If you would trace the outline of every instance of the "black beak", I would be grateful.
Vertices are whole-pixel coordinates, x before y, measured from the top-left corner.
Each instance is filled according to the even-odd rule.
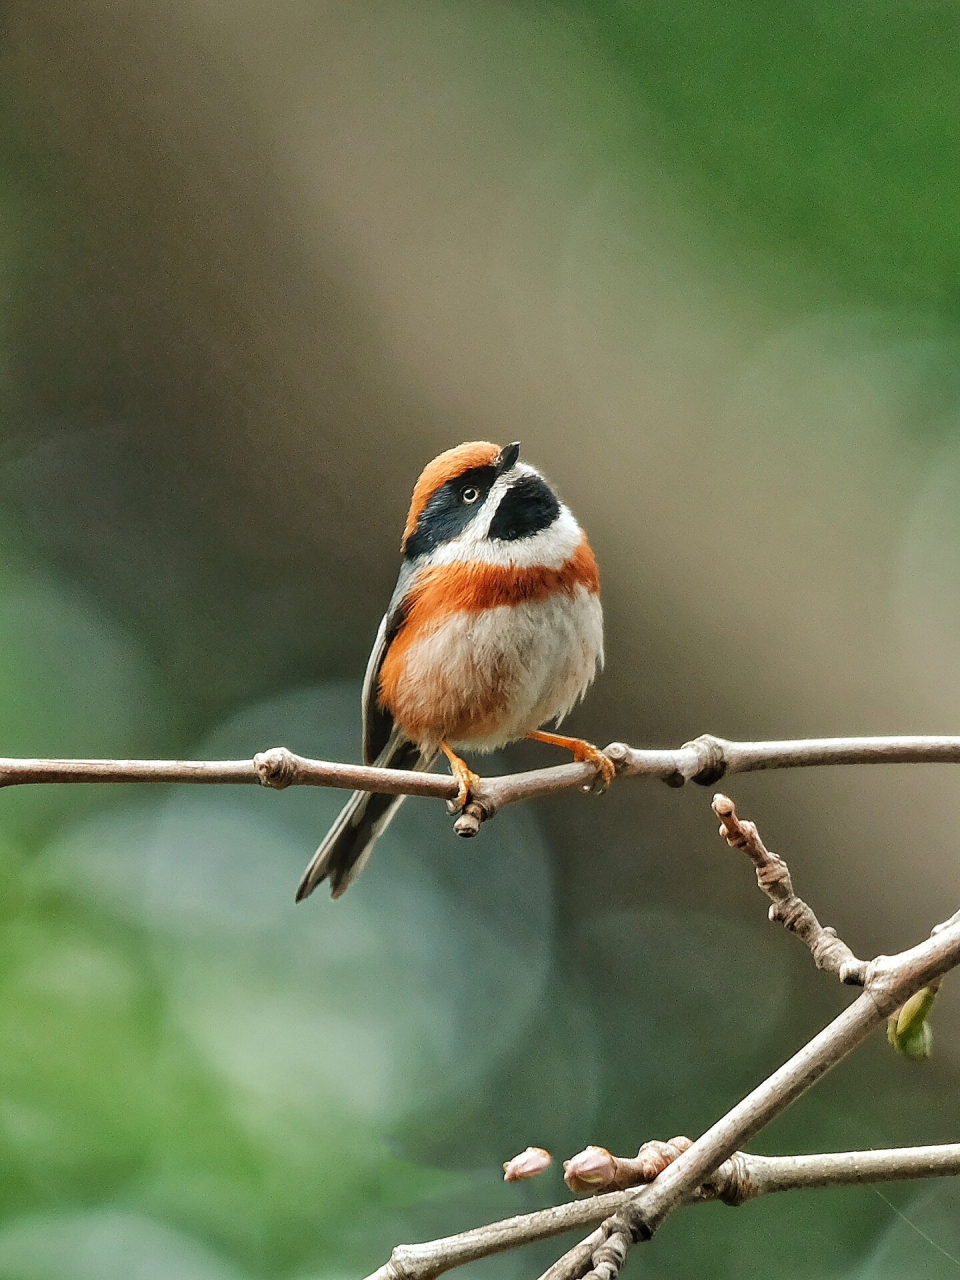
[[[514,442],[504,447],[495,462],[495,466],[496,474],[499,476],[510,470],[516,463],[519,457],[520,447],[519,442]]]

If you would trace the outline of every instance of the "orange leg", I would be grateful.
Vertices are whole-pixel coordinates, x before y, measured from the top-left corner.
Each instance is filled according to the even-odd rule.
[[[458,757],[445,741],[440,741],[440,747],[450,764],[452,773],[459,785],[459,792],[456,802],[456,807],[462,810],[466,804],[471,790],[480,780],[478,775],[474,773],[462,759]]]
[[[594,764],[598,772],[598,779],[601,783],[600,792],[605,791],[615,775],[616,769],[612,761],[596,746],[582,739],[540,731],[527,733],[526,738],[564,749],[572,752],[576,762],[588,762]]]

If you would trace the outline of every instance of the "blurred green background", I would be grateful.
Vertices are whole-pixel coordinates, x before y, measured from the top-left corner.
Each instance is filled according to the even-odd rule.
[[[328,758],[359,758],[359,679],[398,565],[397,541],[412,481],[429,456],[465,438],[514,439],[553,478],[589,530],[604,572],[608,670],[571,725],[594,740],[673,746],[704,731],[755,737],[958,731],[960,717],[960,10],[947,3],[494,3],[8,0],[0,19],[0,405],[0,748],[4,754],[245,756],[276,743]],[[768,926],[750,868],[717,839],[707,791],[637,783],[504,813],[472,845],[456,841],[440,804],[411,801],[352,893],[293,908],[296,877],[344,797],[310,790],[39,788],[0,795],[0,1280],[354,1280],[383,1261],[393,1244],[450,1232],[564,1196],[558,1175],[505,1188],[499,1163],[531,1142],[568,1156],[590,1140],[630,1153],[647,1137],[699,1132],[845,1004],[796,943]],[[933,767],[812,771],[731,779],[726,788],[790,862],[798,888],[862,955],[914,942],[960,898],[957,772]],[[867,1188],[683,1213],[630,1261],[627,1275],[935,1280],[958,1270]],[[875,1040],[761,1137],[757,1150],[807,1151],[955,1139],[960,1123],[960,1015],[949,982],[937,1006],[935,1057],[918,1067]],[[884,1192],[948,1254],[960,1255],[960,1192],[949,1182]],[[561,1250],[556,1242],[473,1268],[493,1280],[534,1275]],[[487,767],[553,762],[556,754],[531,745]]]

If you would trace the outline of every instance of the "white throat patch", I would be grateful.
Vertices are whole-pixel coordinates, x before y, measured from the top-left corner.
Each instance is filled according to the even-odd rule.
[[[499,505],[516,481],[525,476],[541,476],[530,464],[518,463],[508,472],[496,479],[480,512],[459,537],[443,544],[417,561],[417,568],[468,561],[474,561],[506,567],[542,567],[558,569],[573,555],[583,538],[582,531],[569,509],[562,503],[557,517],[551,525],[535,534],[513,540],[490,540],[488,535]]]

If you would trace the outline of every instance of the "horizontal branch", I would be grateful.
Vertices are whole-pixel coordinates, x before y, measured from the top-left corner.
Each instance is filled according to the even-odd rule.
[[[459,787],[450,776],[315,760],[276,746],[246,760],[210,761],[0,758],[0,787],[28,784],[257,784],[279,789],[289,786],[316,786],[455,800]],[[604,750],[621,777],[650,777],[677,787],[688,781],[709,786],[728,774],[773,769],[846,764],[906,763],[960,763],[960,737],[933,736],[817,739],[789,741],[737,742],[704,735],[673,750],[645,750],[614,742]],[[481,822],[506,805],[578,788],[591,791],[596,780],[596,768],[590,763],[574,763],[519,773],[484,777],[472,791],[470,803],[456,826],[461,835],[475,835]]]
[[[742,1198],[735,1200],[727,1199],[734,1185],[731,1177],[729,1194],[718,1196],[727,1202],[738,1203],[764,1195],[789,1190],[824,1188],[828,1186],[911,1180],[960,1174],[960,1143],[907,1148],[789,1156],[737,1156],[744,1162],[740,1177]]]
[[[868,1151],[765,1157],[737,1151],[692,1197],[698,1202],[721,1199],[726,1204],[739,1205],[767,1194],[832,1186],[960,1175],[960,1143],[934,1146]],[[396,1247],[389,1261],[367,1280],[433,1280],[444,1272],[502,1251],[599,1224],[626,1206],[637,1191],[611,1192],[513,1217],[490,1225],[421,1244]]]
[[[739,1151],[718,1167],[697,1190],[701,1198],[718,1199],[733,1207],[774,1192],[847,1184],[905,1180],[960,1173],[960,1143],[890,1149],[804,1155],[762,1156]],[[654,1141],[645,1143],[635,1157],[616,1157],[604,1148],[589,1147],[565,1163],[565,1179],[572,1189],[594,1195],[640,1187],[649,1183],[693,1145],[688,1137],[675,1137],[668,1142]],[[584,1172],[590,1171],[592,1186],[585,1185]],[[576,1166],[575,1177],[569,1176]]]
[[[725,775],[775,769],[856,764],[960,763],[960,736],[908,736],[856,737],[750,742],[736,742],[705,734],[674,751],[661,752],[641,750],[615,743],[607,751],[616,762],[619,773],[625,776],[657,775],[672,785],[681,785],[688,780],[710,786]],[[667,759],[673,761],[673,775],[666,772]]]
[[[454,779],[415,772],[315,760],[300,756],[281,747],[267,750],[250,759],[217,761],[0,758],[0,787],[28,784],[208,784],[223,785],[256,784],[278,789],[298,785],[376,791],[391,794],[419,795],[444,799],[455,797],[458,789]]]

